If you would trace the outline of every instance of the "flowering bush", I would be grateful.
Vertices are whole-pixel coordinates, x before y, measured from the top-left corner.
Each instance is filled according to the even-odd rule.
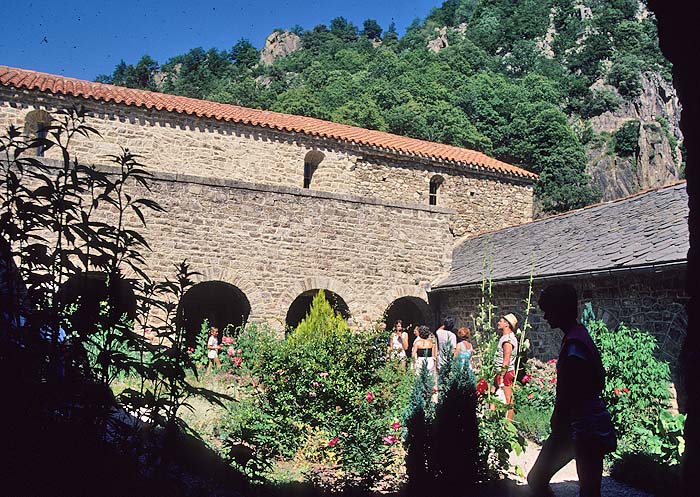
[[[301,456],[304,460],[337,467],[338,486],[348,484],[370,486],[379,480],[389,457],[403,436],[400,426],[395,428],[396,420],[407,395],[406,382],[414,380],[409,372],[401,372],[385,364],[375,350],[373,334],[350,332],[343,320],[335,319],[333,310],[321,292],[314,300],[308,318],[282,342],[276,339],[273,333],[253,327],[243,330],[237,338],[243,372],[256,380],[258,387],[249,386],[255,394],[252,401],[261,414],[253,429],[246,432],[235,427],[250,421],[234,412],[229,424],[232,436],[241,438],[255,447],[270,451],[268,456],[292,460]],[[308,477],[313,480],[320,476],[313,471]],[[323,482],[327,475],[323,469]],[[324,323],[320,332],[319,322]]]
[[[556,393],[556,360],[552,359],[546,362],[535,359],[531,359],[524,365],[526,373],[514,387],[514,394],[516,409],[514,420],[518,431],[531,440],[540,443],[546,439],[550,432],[550,418],[553,410]]]
[[[668,364],[655,357],[656,340],[650,333],[621,324],[614,330],[610,330],[603,321],[589,320],[586,324],[600,352],[606,372],[606,385],[603,395],[618,433],[618,450],[612,457],[618,458],[627,453],[643,453],[660,463],[671,465],[679,463],[683,450],[683,439],[679,435],[683,424],[682,415],[673,415],[667,412],[670,405],[670,372]]]

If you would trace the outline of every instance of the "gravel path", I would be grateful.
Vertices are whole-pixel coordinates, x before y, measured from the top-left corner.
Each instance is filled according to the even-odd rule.
[[[578,479],[574,460],[553,476],[551,487],[556,497],[578,497]],[[602,493],[603,497],[653,497],[652,494],[631,487],[617,481],[608,475],[603,475]],[[528,442],[526,450],[518,456],[511,454],[511,463],[512,467],[518,466],[526,476],[534,463],[541,448],[533,442]],[[530,497],[526,480],[512,472],[504,484],[504,491],[497,497]]]

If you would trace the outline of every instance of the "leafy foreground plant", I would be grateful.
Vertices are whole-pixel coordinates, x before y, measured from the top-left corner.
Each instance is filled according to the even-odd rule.
[[[19,128],[10,127],[0,139],[0,274],[0,358],[3,386],[14,402],[6,412],[10,420],[3,438],[14,465],[3,482],[7,489],[21,481],[24,494],[88,494],[107,485],[110,489],[97,493],[124,495],[160,486],[171,487],[176,479],[169,472],[180,457],[183,442],[198,450],[182,433],[178,413],[189,395],[203,395],[213,401],[222,398],[188,384],[185,372],[193,367],[183,346],[183,331],[173,318],[179,299],[191,282],[188,266],[181,264],[176,282],[150,283],[141,268],[143,250],[149,250],[146,240],[124,221],[131,213],[144,223],[146,210],[162,210],[155,202],[138,196],[138,192],[147,192],[149,175],[129,150],[111,158],[113,167],[102,170],[82,165],[70,155],[69,147],[76,136],[98,139],[97,132],[85,124],[85,111],[78,109],[57,111],[45,138],[27,140]],[[92,271],[104,275],[104,297],[98,312],[85,312],[86,302],[72,301],[64,289],[68,281],[85,282]],[[155,318],[150,311],[157,308],[161,323],[155,327],[158,342],[154,344],[132,329],[132,321],[122,318],[119,289],[125,285],[136,287],[138,307],[135,318],[142,328]],[[166,430],[162,441],[154,429],[148,447],[139,431],[144,424],[123,412],[108,386],[121,375],[136,375],[140,385],[118,396],[123,406]],[[32,155],[37,148],[58,150],[59,161],[44,162]],[[128,280],[122,276],[127,267],[138,279]],[[146,455],[158,464],[138,464]],[[37,464],[51,471],[36,471]],[[164,451],[165,445],[178,450]],[[76,314],[91,319],[76,319]]]

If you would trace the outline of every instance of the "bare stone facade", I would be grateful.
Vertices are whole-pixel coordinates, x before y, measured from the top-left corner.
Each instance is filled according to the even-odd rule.
[[[678,367],[678,359],[687,328],[686,296],[684,291],[685,265],[673,269],[639,272],[625,271],[596,277],[588,276],[566,279],[577,288],[581,310],[585,302],[590,302],[596,318],[601,319],[610,327],[614,328],[620,323],[651,332],[658,342],[658,358],[668,362],[675,377]],[[449,315],[454,316],[458,325],[473,326],[473,319],[481,298],[480,288],[471,286],[460,289],[443,290],[431,293],[431,302],[438,307],[441,316]],[[553,332],[544,320],[536,302],[538,294],[551,281],[537,282],[533,283],[533,308],[529,318],[532,329],[529,335],[533,355],[544,360],[558,357],[561,335],[559,331]],[[493,303],[496,307],[495,316],[512,311],[522,324],[525,315],[525,301],[528,296],[528,283],[501,283],[493,286]]]
[[[37,110],[55,116],[57,109],[83,106],[88,110],[87,124],[99,131],[101,137],[76,137],[69,149],[82,163],[109,164],[108,155],[120,154],[122,146],[142,156],[141,162],[156,176],[150,196],[168,210],[164,214],[149,213],[145,235],[153,250],[147,257],[147,273],[156,280],[173,274],[174,264],[186,259],[200,273],[199,282],[222,282],[232,286],[249,304],[249,320],[266,321],[281,330],[292,304],[299,295],[323,288],[342,298],[355,325],[363,327],[378,319],[396,300],[405,299],[417,304],[428,324],[434,319],[427,305],[431,283],[449,270],[454,236],[491,230],[532,219],[532,180],[463,167],[451,163],[381,151],[349,142],[103,101],[30,90],[2,87],[0,91],[0,126],[32,124],[34,131]],[[316,164],[308,189],[304,187],[304,166],[311,156]],[[439,177],[438,205],[429,205],[430,183]],[[59,159],[51,149],[46,153],[47,159]]]
[[[437,174],[442,180],[437,204],[455,211],[450,216],[450,229],[454,236],[484,232],[532,220],[533,200],[532,181],[505,177],[486,172],[476,172],[445,163],[412,157],[400,157],[395,154],[384,154],[352,144],[224,122],[216,120],[44,93],[0,88],[0,126],[23,125],[30,111],[42,108],[50,112],[71,106],[83,106],[89,111],[88,124],[100,132],[101,139],[76,137],[71,150],[83,161],[94,163],[107,163],[107,156],[118,154],[123,147],[141,155],[149,170],[235,180],[262,184],[296,187],[303,186],[304,160],[310,152],[320,152],[323,158],[314,173],[310,186],[313,190],[370,197],[393,202],[428,204],[430,182]]]

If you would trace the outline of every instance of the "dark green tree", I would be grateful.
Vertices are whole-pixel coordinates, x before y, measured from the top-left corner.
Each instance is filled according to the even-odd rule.
[[[363,36],[371,40],[377,39],[381,39],[382,33],[383,30],[376,20],[372,19],[366,19],[363,24],[363,28],[361,32],[362,36]]]

